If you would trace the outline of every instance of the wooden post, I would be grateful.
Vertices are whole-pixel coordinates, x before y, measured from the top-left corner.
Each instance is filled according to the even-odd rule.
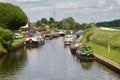
[[[110,45],[108,41],[108,54],[110,54]]]

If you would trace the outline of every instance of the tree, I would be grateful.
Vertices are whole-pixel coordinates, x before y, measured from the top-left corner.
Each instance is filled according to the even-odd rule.
[[[48,22],[46,18],[43,18],[39,21],[43,24],[47,24]]]
[[[25,13],[23,12],[21,8],[15,5],[9,4],[11,3],[6,3],[0,2],[0,25],[1,27],[13,30],[17,30],[18,29],[22,26],[24,26],[27,22],[27,17]]]
[[[97,26],[110,27],[120,27],[120,19],[115,20],[106,22],[100,22],[96,23]]]
[[[38,27],[43,25],[41,23],[40,20],[38,20],[35,25]]]
[[[50,17],[49,20],[49,24],[55,23],[55,22],[54,18]]]
[[[69,29],[75,29],[75,27],[76,23],[72,17],[68,17],[70,18],[66,18],[61,21],[63,27],[68,30]]]
[[[61,21],[57,21],[56,23],[56,27],[60,29],[64,29],[64,27],[62,27],[62,25]]]
[[[76,26],[75,22],[76,23],[72,17],[70,17],[69,16],[68,21],[70,25],[70,29],[75,29],[75,24]]]
[[[13,34],[10,30],[6,29],[4,29],[0,28],[0,34],[1,34],[0,38],[0,42],[5,49],[8,50],[9,50],[12,45],[12,43],[14,39]]]
[[[76,30],[81,29],[81,28],[80,24],[76,22],[75,27]]]
[[[44,27],[39,27],[38,30],[41,31],[45,31],[47,29]]]

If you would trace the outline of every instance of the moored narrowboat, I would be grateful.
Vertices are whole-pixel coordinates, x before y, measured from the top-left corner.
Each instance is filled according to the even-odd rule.
[[[41,37],[35,36],[30,37],[26,38],[26,39],[25,43],[27,47],[33,46],[37,46],[41,44],[41,45],[45,43],[45,40]]]
[[[48,40],[53,39],[53,35],[51,34],[45,34],[45,39]]]
[[[71,44],[70,46],[70,50],[72,54],[76,54],[77,46],[74,45],[76,44]]]
[[[84,59],[94,59],[92,51],[92,47],[85,45],[81,45],[83,46],[78,46],[76,51],[76,55],[77,54],[79,58]]]

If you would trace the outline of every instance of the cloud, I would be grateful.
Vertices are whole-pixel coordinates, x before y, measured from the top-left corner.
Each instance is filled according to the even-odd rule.
[[[109,5],[109,2],[107,0],[99,0],[97,6],[100,8],[100,7],[103,8],[103,7],[107,7]],[[110,4],[112,4],[110,3]]]
[[[106,1],[107,0],[99,0],[98,3],[99,6],[104,5]]]
[[[112,11],[114,8],[114,6],[111,5],[106,8],[102,10],[105,12],[110,11]]]
[[[78,10],[74,10],[70,9],[72,10],[65,10],[64,13],[66,13],[69,14],[67,13],[72,14],[78,12]]]
[[[38,7],[32,7],[27,9],[30,11],[34,11],[34,12],[38,11],[43,12],[41,11],[46,11],[52,9],[51,7],[47,6],[40,6]]]
[[[114,18],[119,18],[120,16],[119,17],[120,11],[120,0],[0,0],[0,2],[9,2],[19,6],[24,10],[31,19],[35,21],[35,20],[39,18],[53,16],[53,12],[56,12],[56,19],[61,19],[68,16],[74,17],[74,18],[79,20],[80,21],[89,21],[89,17],[94,16],[95,20],[96,18],[102,20],[102,17],[106,18],[106,21],[108,18],[108,20],[113,17]],[[80,18],[77,17],[79,16]],[[109,16],[107,17],[105,16]],[[110,16],[110,18],[109,17]]]
[[[116,0],[118,5],[120,5],[120,0]]]
[[[0,2],[7,2],[7,0],[0,0]]]
[[[59,9],[76,9],[80,7],[81,7],[83,6],[79,3],[81,2],[67,2],[65,3],[57,3],[57,4],[56,8]]]
[[[21,2],[25,3],[30,2],[39,2],[43,0],[17,0],[17,2]]]

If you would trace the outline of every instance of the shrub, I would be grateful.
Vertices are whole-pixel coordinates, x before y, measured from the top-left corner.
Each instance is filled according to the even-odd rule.
[[[7,50],[9,50],[9,49],[12,45],[13,39],[14,41],[13,34],[10,30],[6,29],[4,29],[0,28],[0,34],[1,34],[0,38],[0,42],[3,47]]]
[[[47,29],[44,27],[39,27],[38,30],[41,31],[45,31]]]

